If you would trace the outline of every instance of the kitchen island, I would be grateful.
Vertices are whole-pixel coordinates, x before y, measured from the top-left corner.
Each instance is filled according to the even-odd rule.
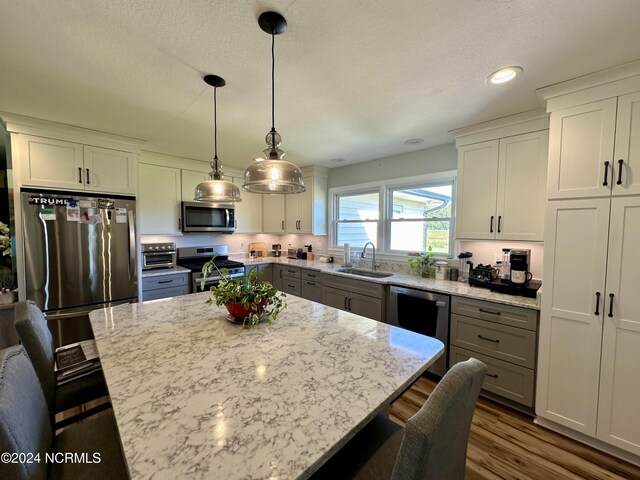
[[[146,303],[126,305],[94,311],[90,315],[130,474],[133,479],[159,478],[306,478],[317,469],[377,413],[381,411],[435,361],[443,350],[443,344],[437,340],[292,296],[287,297],[288,306],[272,325],[264,324],[248,328],[228,322],[225,308],[204,304],[210,294],[206,292]]]

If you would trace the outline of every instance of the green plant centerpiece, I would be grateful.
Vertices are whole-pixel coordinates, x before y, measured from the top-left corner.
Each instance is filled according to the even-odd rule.
[[[410,254],[408,261],[409,267],[420,276],[426,278],[430,277],[430,273],[431,267],[435,266],[436,260],[430,244],[426,250],[428,251]]]
[[[203,289],[207,277],[215,270],[220,274],[221,279],[217,285],[210,288],[213,298],[208,298],[206,303],[211,303],[215,300],[216,305],[220,306],[224,305],[236,323],[241,323],[245,325],[255,325],[264,320],[271,324],[287,305],[283,300],[286,294],[277,290],[269,281],[258,282],[258,272],[256,267],[251,268],[247,276],[233,278],[229,277],[227,269],[218,269],[214,263],[215,255],[210,261],[204,264],[202,271],[204,277],[201,284]]]

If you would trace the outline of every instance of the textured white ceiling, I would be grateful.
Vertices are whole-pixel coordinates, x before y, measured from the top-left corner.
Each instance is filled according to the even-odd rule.
[[[263,139],[270,127],[270,37],[259,29],[256,18],[270,8],[286,15],[289,31],[276,38],[276,127],[282,136],[286,159],[302,165],[337,166],[329,160],[341,156],[351,163],[397,154],[451,141],[447,130],[539,107],[534,89],[640,58],[640,0],[291,0],[287,1],[193,0],[2,0],[0,15],[0,110],[147,140],[145,149],[208,161],[213,152],[212,91],[201,79],[208,72],[224,77],[228,85],[218,92],[219,154],[227,166],[244,167],[265,148]],[[525,74],[510,84],[491,86],[485,84],[486,75],[505,65],[522,65]],[[409,147],[402,142],[410,138],[423,138],[423,145]]]

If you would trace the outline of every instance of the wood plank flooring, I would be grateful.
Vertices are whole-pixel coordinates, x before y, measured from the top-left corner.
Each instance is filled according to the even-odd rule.
[[[481,397],[476,408],[471,428],[467,454],[466,480],[563,480],[640,479],[640,468],[534,424],[530,417]],[[422,377],[390,406],[390,418],[402,425],[422,406],[437,383],[428,377]]]

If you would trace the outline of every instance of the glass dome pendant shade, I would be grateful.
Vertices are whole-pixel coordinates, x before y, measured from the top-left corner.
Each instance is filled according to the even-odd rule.
[[[263,12],[258,19],[260,27],[264,31],[272,36],[272,128],[265,138],[268,148],[263,151],[264,159],[256,158],[252,164],[245,170],[243,189],[248,192],[264,194],[289,194],[302,193],[306,191],[301,170],[295,164],[281,159],[286,155],[280,148],[281,138],[275,129],[275,104],[274,100],[275,88],[275,58],[274,53],[275,35],[285,32],[287,27],[286,20],[280,14],[273,12]]]
[[[217,119],[216,115],[217,111],[216,96],[217,88],[222,87],[227,83],[222,78],[215,75],[206,75],[203,80],[208,84],[214,87],[213,103],[214,119],[214,157],[210,164],[212,170],[209,175],[211,179],[200,183],[196,186],[194,199],[196,202],[211,203],[234,203],[242,201],[239,188],[231,182],[224,180],[224,175],[222,169],[222,162],[218,159],[217,152]]]

